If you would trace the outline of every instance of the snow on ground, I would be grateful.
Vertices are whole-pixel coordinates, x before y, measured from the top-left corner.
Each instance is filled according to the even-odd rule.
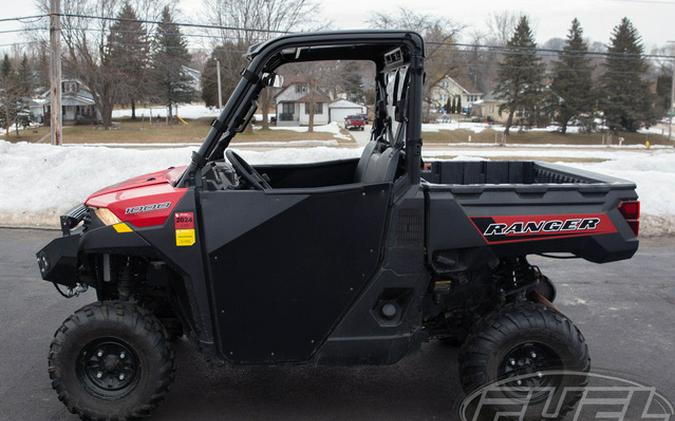
[[[177,115],[183,118],[189,119],[210,118],[219,117],[220,111],[217,107],[207,107],[203,104],[184,104],[178,106]],[[147,108],[136,108],[136,116],[139,118],[165,118],[168,111],[166,107],[155,106]],[[351,136],[341,134],[340,127],[337,122],[333,122],[326,125],[319,125],[314,127],[314,132],[323,132],[333,134],[337,139],[352,140]],[[271,130],[286,130],[298,132],[307,132],[307,126],[271,126]],[[113,110],[113,118],[118,118],[131,117],[131,109]],[[262,114],[255,114],[256,121],[262,121]]]
[[[438,132],[441,130],[446,130],[450,131],[459,129],[471,131],[475,133],[480,133],[488,128],[498,132],[505,130],[503,125],[496,123],[492,124],[475,122],[461,122],[453,120],[449,122],[443,122],[424,124],[422,126],[423,132]],[[667,127],[652,126],[654,127],[638,129],[638,132],[642,134],[654,134],[667,136],[668,132]],[[560,127],[556,125],[548,125],[550,126],[540,128],[534,127],[522,130],[526,132],[555,132],[560,130]],[[576,134],[581,131],[581,127],[577,126],[567,126],[567,133],[572,134]],[[513,126],[512,131],[518,131],[522,128],[518,126]],[[600,125],[596,128],[607,130],[606,126]]]
[[[189,163],[190,152],[197,147],[176,147],[153,149],[93,147],[85,146],[54,147],[46,144],[11,143],[0,140],[0,177],[4,180],[0,185],[0,225],[56,225],[58,216],[83,200],[89,194],[103,187],[134,176],[174,165]],[[541,157],[578,158],[599,158],[607,161],[594,163],[582,162],[564,164],[633,181],[637,183],[644,217],[642,228],[645,234],[675,234],[675,149],[640,150],[633,148],[531,148],[504,147],[496,148],[473,148],[468,146],[459,148],[426,148],[423,155],[427,158],[448,158],[472,160],[514,156],[536,159]],[[322,161],[360,156],[361,148],[311,147],[287,147],[269,150],[248,150],[248,145],[236,145],[243,157],[253,164],[274,163],[297,163]]]
[[[341,131],[341,128],[337,122],[332,122],[325,125],[315,126],[314,129],[315,132],[323,132],[332,134],[336,138],[346,140],[353,140],[351,136],[347,134],[343,134]],[[286,130],[303,133],[308,131],[308,128],[305,126],[271,126],[270,129],[275,130]]]
[[[216,107],[207,107],[203,104],[179,104],[178,106],[177,115],[183,118],[191,119],[208,118],[214,118],[220,115],[220,110]],[[168,113],[167,107],[161,106],[154,106],[150,107],[136,107],[136,116],[139,118],[165,118]],[[116,119],[119,118],[131,117],[131,109],[119,109],[113,111],[112,117]],[[175,110],[173,114],[177,114]]]
[[[504,126],[500,124],[493,124],[474,122],[467,122],[452,121],[448,122],[422,124],[422,132],[438,132],[441,130],[447,130],[449,131],[462,129],[471,131],[475,133],[479,133],[487,129],[491,129],[497,131],[504,131]],[[559,130],[559,126],[551,125],[550,126],[541,128],[530,128],[524,131],[539,132],[553,132]],[[576,126],[568,126],[567,132],[571,134],[578,133],[580,128]],[[516,131],[520,129],[519,127],[513,127],[512,130]]]

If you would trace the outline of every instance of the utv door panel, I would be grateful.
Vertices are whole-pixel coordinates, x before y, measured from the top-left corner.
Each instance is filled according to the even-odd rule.
[[[224,357],[239,363],[265,363],[309,360],[377,270],[389,199],[389,185],[354,185],[317,189],[306,189],[306,194],[296,190],[275,190],[268,192],[210,192],[202,194],[202,212],[219,343]]]

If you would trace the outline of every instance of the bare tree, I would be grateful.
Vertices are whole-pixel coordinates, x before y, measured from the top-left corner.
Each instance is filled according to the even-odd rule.
[[[425,38],[426,44],[425,64],[426,78],[424,89],[424,100],[426,104],[425,111],[428,119],[431,112],[434,88],[446,78],[456,74],[463,65],[463,59],[454,44],[463,26],[445,18],[416,12],[410,9],[400,7],[396,13],[377,12],[369,21],[370,27],[385,29],[397,29],[412,30],[419,33]]]
[[[491,12],[486,19],[486,26],[488,30],[487,39],[491,44],[502,46],[506,45],[516,29],[521,14],[506,10],[498,12]]]
[[[236,50],[235,54],[241,57],[241,52],[253,44],[273,38],[284,32],[290,32],[319,27],[321,23],[312,17],[317,15],[318,4],[310,0],[202,0],[205,12],[204,17],[210,24],[240,29],[223,29],[216,31],[221,39],[221,45],[230,46]],[[267,89],[260,95],[260,106],[263,117],[262,125],[263,129],[269,129],[269,110],[272,97]],[[244,65],[243,59],[232,61],[224,68],[224,73],[234,72],[238,73]]]
[[[122,90],[123,84],[119,83],[123,73],[118,64],[112,57],[109,42],[110,31],[114,21],[103,19],[91,19],[71,15],[91,15],[114,19],[126,2],[122,0],[70,0],[63,3],[63,12],[66,16],[62,16],[62,37],[64,45],[63,59],[64,73],[79,79],[91,92],[104,127],[109,128],[112,123],[112,108],[123,99]],[[155,19],[164,5],[164,1],[140,0],[127,1],[138,11],[139,19]],[[40,7],[44,13],[49,13],[48,1],[43,1]]]

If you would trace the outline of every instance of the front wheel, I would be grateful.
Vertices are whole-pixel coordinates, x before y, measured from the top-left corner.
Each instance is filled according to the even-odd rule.
[[[109,301],[90,304],[78,310],[66,320],[57,331],[51,345],[49,355],[49,372],[53,387],[68,410],[84,419],[113,419],[124,420],[147,416],[162,400],[174,378],[175,369],[173,353],[159,321],[149,312],[128,302]]]
[[[463,388],[469,396],[474,392],[485,387],[502,394],[503,401],[527,404],[528,414],[523,419],[558,419],[573,409],[582,392],[566,393],[567,388],[578,390],[586,385],[586,373],[590,368],[589,352],[583,336],[577,327],[566,317],[543,305],[529,302],[521,302],[507,305],[483,319],[469,336],[460,350],[460,375]],[[547,406],[549,398],[562,401],[557,411],[550,412]]]

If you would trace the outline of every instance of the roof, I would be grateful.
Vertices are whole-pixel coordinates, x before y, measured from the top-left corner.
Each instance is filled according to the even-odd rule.
[[[345,99],[341,99],[334,102],[329,105],[329,108],[361,108],[359,109],[365,108],[365,106]]]
[[[450,81],[451,80],[461,88],[468,94],[475,94],[482,95],[483,93],[470,78],[464,75],[458,75],[454,77],[449,77]]]
[[[88,105],[95,105],[95,101],[91,97],[77,94],[63,94],[61,101],[62,106],[67,106]]]
[[[326,94],[316,91],[312,91],[294,101],[297,102],[330,102],[331,100]]]

